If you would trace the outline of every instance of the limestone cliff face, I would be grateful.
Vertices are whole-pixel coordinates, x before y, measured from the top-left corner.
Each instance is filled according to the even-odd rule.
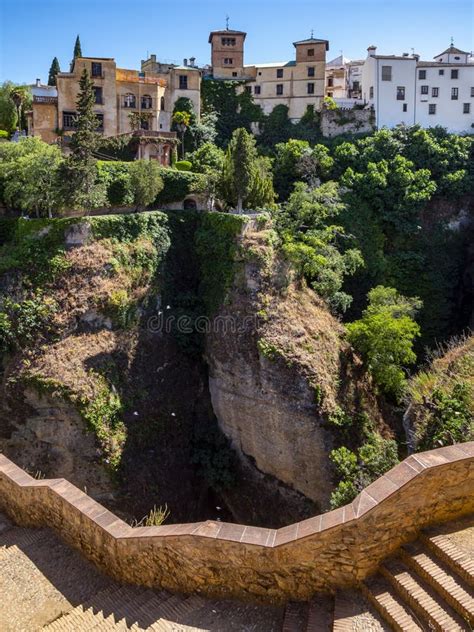
[[[333,433],[329,422],[344,411],[350,414],[357,408],[356,401],[366,398],[363,382],[357,375],[357,360],[343,341],[343,328],[313,292],[295,285],[287,267],[276,259],[271,246],[271,231],[251,229],[243,238],[239,264],[240,270],[227,300],[214,321],[213,330],[207,338],[207,357],[210,369],[209,383],[213,406],[220,425],[247,466],[251,463],[256,471],[272,476],[290,489],[298,492],[322,509],[327,507],[332,487],[329,453],[333,446]]]
[[[99,449],[94,435],[87,431],[83,420],[75,408],[65,400],[45,394],[40,394],[32,388],[25,388],[22,393],[22,401],[20,407],[18,399],[12,400],[13,409],[4,401],[0,415],[0,426],[3,432],[0,441],[0,449],[13,457],[17,464],[27,470],[33,475],[41,477],[61,477],[70,480],[93,497],[104,502],[111,502],[114,497],[109,476],[101,462]]]

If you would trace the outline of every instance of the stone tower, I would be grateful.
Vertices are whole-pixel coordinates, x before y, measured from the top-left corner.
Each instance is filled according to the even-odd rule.
[[[209,36],[209,42],[211,45],[211,61],[214,77],[220,79],[241,79],[245,77],[244,68],[244,43],[246,36],[245,32],[227,29],[211,32]]]

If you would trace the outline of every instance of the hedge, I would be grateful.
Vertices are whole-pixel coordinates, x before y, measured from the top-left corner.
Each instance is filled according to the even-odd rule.
[[[156,199],[155,204],[160,205],[176,202],[181,202],[188,194],[204,192],[206,185],[206,180],[205,176],[187,171],[180,171],[175,169],[160,167],[159,172],[165,186]],[[130,162],[112,161],[98,161],[98,173],[99,181],[104,182],[107,188],[108,201],[111,206],[129,205],[131,198],[129,171]]]

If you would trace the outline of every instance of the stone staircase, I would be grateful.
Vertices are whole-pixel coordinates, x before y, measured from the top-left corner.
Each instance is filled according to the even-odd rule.
[[[332,596],[318,595],[308,603],[289,603],[283,608],[181,595],[135,586],[121,585],[99,572],[77,552],[69,548],[48,529],[28,529],[15,526],[0,514],[0,632],[32,632],[43,630],[54,632],[76,632],[117,630],[171,632],[363,632],[397,631],[412,632],[474,630],[474,523],[472,518],[457,521],[423,532],[416,542],[404,546],[395,557],[386,560],[377,573],[361,584],[358,590],[347,590]]]

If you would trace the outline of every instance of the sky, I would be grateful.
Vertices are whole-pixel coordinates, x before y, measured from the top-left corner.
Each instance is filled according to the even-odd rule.
[[[210,63],[209,31],[224,28],[228,14],[230,28],[247,32],[245,64],[285,61],[295,58],[292,42],[309,37],[313,28],[315,37],[330,40],[329,61],[342,53],[350,59],[365,58],[368,45],[375,44],[380,54],[411,52],[412,48],[428,61],[449,46],[452,36],[456,46],[467,51],[474,50],[474,0],[167,0],[0,0],[0,82],[9,79],[18,83],[32,83],[37,77],[46,82],[52,58],[57,55],[63,71],[68,70],[76,35],[80,36],[84,56],[115,57],[118,67],[139,69],[141,60],[154,52],[160,60],[180,62],[195,55],[198,65]]]

